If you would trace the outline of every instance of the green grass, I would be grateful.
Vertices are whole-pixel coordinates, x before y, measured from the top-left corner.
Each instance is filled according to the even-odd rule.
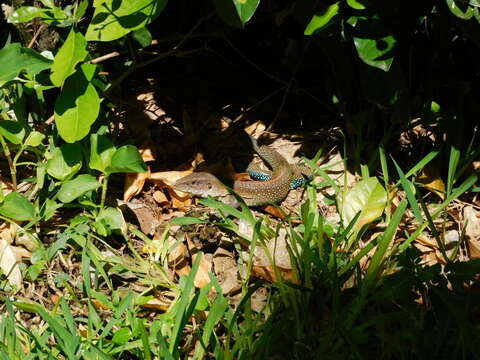
[[[247,359],[372,359],[475,358],[480,340],[477,322],[480,295],[474,284],[480,271],[480,261],[460,262],[446,256],[441,239],[442,228],[433,223],[442,219],[450,203],[469,190],[477,180],[475,174],[465,179],[457,175],[459,155],[452,149],[445,199],[430,214],[412,177],[437,154],[431,153],[405,174],[394,161],[399,177],[398,190],[404,190],[406,198],[398,203],[394,211],[384,213],[379,235],[368,240],[374,229],[366,227],[358,234],[367,242],[352,241],[352,228],[359,218],[359,214],[345,227],[329,223],[318,210],[316,193],[332,180],[323,169],[316,169],[326,183],[310,184],[298,218],[291,214],[277,224],[264,216],[259,218],[246,206],[236,209],[210,198],[202,202],[216,210],[217,221],[188,217],[176,219],[165,230],[156,253],[148,257],[138,252],[138,240],[152,245],[150,240],[133,227],[128,238],[116,235],[115,241],[122,243],[125,249],[121,252],[93,233],[89,217],[76,217],[48,248],[40,247],[35,254],[35,261],[24,271],[38,288],[55,289],[64,296],[41,302],[16,296],[13,290],[3,290],[3,311],[0,317],[0,358],[5,359],[182,359],[186,358]],[[194,281],[204,254],[199,252],[188,275],[176,279],[168,265],[168,250],[182,242],[182,236],[172,245],[168,240],[180,226],[217,226],[234,240],[235,251],[248,247],[249,258],[238,258],[238,265],[243,276],[237,305],[233,306],[229,297],[224,295],[214,272],[208,272],[210,282],[201,289],[195,288]],[[277,240],[280,236],[286,237],[294,282],[283,281],[281,271],[274,266],[273,270],[278,281],[269,282],[253,277],[253,249],[262,246],[273,265],[276,257],[268,251],[267,242]],[[422,231],[429,231],[436,238],[446,265],[423,266],[420,254],[411,244]],[[153,311],[143,306],[159,294],[169,294],[170,306],[164,311]],[[268,295],[265,305],[259,312],[252,307],[252,297],[258,289],[265,289]],[[414,215],[416,230],[408,233],[403,222],[409,210]],[[386,183],[388,161],[380,149],[380,161]],[[79,266],[69,272],[60,265],[66,261]],[[239,227],[240,221],[252,230],[251,236]],[[370,260],[366,263],[362,262],[367,254]]]

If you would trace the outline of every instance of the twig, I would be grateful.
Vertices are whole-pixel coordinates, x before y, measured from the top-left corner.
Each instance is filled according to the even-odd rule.
[[[109,53],[99,57],[93,59],[89,61],[86,62],[92,64],[97,64],[104,61],[118,56],[122,54],[121,52],[115,51],[110,53]]]
[[[27,47],[28,48],[32,48],[36,40],[40,34],[47,25],[46,24],[42,24],[36,31],[34,35],[30,41]]]

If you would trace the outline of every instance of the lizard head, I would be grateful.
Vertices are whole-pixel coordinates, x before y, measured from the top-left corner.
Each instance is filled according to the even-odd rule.
[[[197,173],[192,173],[176,181],[173,185],[173,189],[189,193],[192,195],[204,198],[209,196],[216,197],[228,196],[228,191],[222,183],[213,175],[209,173],[205,172],[195,172]]]

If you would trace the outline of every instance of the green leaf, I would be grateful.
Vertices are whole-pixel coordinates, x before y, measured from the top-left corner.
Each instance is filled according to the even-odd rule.
[[[36,147],[40,145],[45,137],[45,135],[37,131],[32,131],[28,136],[25,141],[24,145],[34,147]]]
[[[146,47],[150,45],[152,41],[152,36],[149,30],[145,27],[142,28],[137,30],[132,33],[132,37],[143,47]]]
[[[7,22],[17,24],[15,23],[20,23],[29,21],[37,17],[41,17],[44,13],[47,10],[33,6],[23,6],[17,9],[8,17]]]
[[[259,4],[260,0],[214,0],[215,7],[218,15],[224,22],[232,26],[242,28],[251,18],[255,12]]]
[[[20,122],[16,121],[8,120],[0,120],[0,134],[12,143],[17,145],[21,143],[25,135],[25,130]]]
[[[54,200],[50,199],[46,199],[43,210],[41,213],[43,220],[46,221],[50,219],[50,218],[54,216],[56,211],[64,205],[60,203],[58,203]]]
[[[387,193],[376,177],[371,177],[357,183],[345,193],[345,198],[340,200],[340,211],[343,221],[344,226],[347,226],[354,218],[357,213],[360,212],[358,219],[352,230],[355,232],[359,230],[362,226],[371,222],[382,215],[387,201]]]
[[[113,154],[112,159],[111,166],[107,170],[108,173],[130,172],[137,173],[142,173],[148,170],[147,169],[146,165],[136,147],[131,145],[126,145],[121,147]]]
[[[107,168],[111,165],[112,157],[116,150],[115,146],[107,136],[95,134],[90,135],[90,152],[89,167],[100,171],[105,172]]]
[[[86,39],[90,41],[111,41],[120,38],[130,32],[141,28],[153,21],[166,6],[167,0],[105,0],[96,7],[94,14],[86,33]]]
[[[385,37],[377,39],[373,39],[354,37],[354,43],[360,58],[367,64],[373,67],[375,67],[384,71],[388,71],[393,61],[393,50],[397,40],[392,36],[390,35]]]
[[[58,148],[54,148],[51,152],[49,160],[47,162],[46,170],[49,175],[59,180],[63,180],[77,172],[81,168],[82,162],[82,150],[80,144],[65,144]]]
[[[87,43],[84,36],[74,28],[72,28],[67,38],[55,57],[51,70],[52,71],[50,78],[53,84],[57,86],[61,86],[67,77],[75,72],[75,66],[87,56],[88,52],[86,49]]]
[[[362,10],[366,8],[366,7],[361,1],[355,0],[347,0],[347,4],[352,8],[356,10]]]
[[[447,5],[450,11],[456,16],[462,19],[467,20],[471,18],[474,14],[474,9],[465,4],[465,6],[463,10],[457,5],[457,1],[453,0],[446,0]]]
[[[0,64],[3,64],[0,68],[0,83],[12,80],[18,76],[23,71],[25,71],[32,76],[37,74],[41,71],[50,67],[52,63],[52,61],[31,49],[21,47],[20,43],[12,43],[7,45],[2,49],[0,51]]]
[[[16,192],[12,192],[5,196],[3,203],[0,206],[0,214],[18,221],[23,221],[30,220],[34,217],[35,213],[34,207],[29,200],[22,195]]]
[[[209,221],[199,219],[199,218],[183,216],[184,217],[178,217],[171,220],[170,223],[173,225],[185,225],[200,224],[208,222]]]
[[[91,175],[87,174],[82,174],[71,180],[64,183],[61,187],[58,193],[58,199],[64,203],[69,203],[86,193],[93,190],[96,190],[100,185],[96,178]]]
[[[112,342],[118,344],[122,344],[126,343],[130,340],[131,336],[131,331],[129,328],[125,327],[124,327],[116,331],[115,331],[115,332],[112,338]]]
[[[126,223],[121,212],[118,208],[108,207],[100,210],[99,214],[96,218],[96,222],[100,222],[107,228],[112,231],[119,231],[123,232],[126,231]]]
[[[311,35],[315,34],[319,32],[325,28],[333,24],[336,20],[340,9],[338,1],[325,9],[322,13],[318,14],[314,14],[311,19],[304,32],[304,35]]]
[[[91,126],[98,116],[100,105],[100,99],[95,88],[91,83],[95,70],[95,65],[89,64],[83,64],[74,74],[67,79],[61,93],[57,98],[55,105],[55,120],[58,131],[61,137],[67,142],[72,143],[85,137],[89,132]]]
[[[90,0],[83,0],[79,2],[75,13],[75,21],[77,22],[81,20],[81,19],[85,14],[88,7],[89,1]]]

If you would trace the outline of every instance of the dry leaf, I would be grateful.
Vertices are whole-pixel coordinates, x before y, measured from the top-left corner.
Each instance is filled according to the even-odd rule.
[[[184,264],[186,259],[187,251],[185,244],[181,243],[180,243],[170,251],[168,255],[168,262],[171,267],[175,268],[179,266],[180,264]],[[175,239],[172,238],[172,242],[175,242]]]
[[[263,209],[265,212],[271,215],[281,219],[285,219],[284,212],[279,208],[275,206],[271,205],[265,205]]]
[[[256,137],[260,136],[265,130],[266,129],[266,125],[260,120],[259,120],[254,123],[250,125],[244,129],[248,134],[253,136]]]
[[[153,199],[158,203],[161,205],[164,205],[169,203],[169,201],[167,197],[163,191],[160,191],[158,190],[153,193]]]
[[[109,310],[109,307],[106,305],[102,303],[96,299],[92,299],[91,301],[94,307],[98,310]]]
[[[152,181],[156,181],[160,182],[169,186],[172,186],[177,180],[186,176],[192,173],[194,169],[187,169],[189,170],[173,171],[168,171],[152,173],[149,175],[148,180]]]
[[[15,246],[11,246],[13,252],[14,252],[17,262],[21,262],[23,259],[32,257],[31,256],[31,252],[30,252],[24,248]]]
[[[192,198],[190,194],[179,191],[177,191],[172,188],[167,188],[167,190],[172,199],[172,207],[175,208],[182,208],[188,206],[192,204]]]
[[[12,286],[16,286],[21,287],[23,280],[22,275],[16,258],[15,253],[12,247],[8,242],[3,239],[0,239],[0,268],[7,277],[8,281]]]
[[[142,190],[145,182],[150,176],[150,168],[146,173],[127,173],[125,178],[125,182],[123,200],[128,201],[130,200]]]
[[[212,266],[212,261],[206,258],[208,257],[204,254],[201,259],[199,267],[194,280],[194,286],[198,288],[201,288],[205,286],[210,283],[210,279],[208,273],[211,270]],[[192,261],[193,263],[198,255],[198,254],[194,254],[192,257]]]
[[[166,301],[156,298],[148,300],[146,303],[140,305],[141,307],[145,309],[154,310],[167,311],[170,306],[172,302],[170,301]]]
[[[463,210],[463,216],[465,223],[465,235],[469,250],[471,259],[480,259],[480,212],[476,210],[472,206],[468,205]]]
[[[431,164],[427,164],[422,170],[421,174],[417,177],[416,181],[420,183],[424,187],[439,196],[443,201],[445,198],[445,185],[439,174],[438,168]]]
[[[140,154],[142,158],[145,162],[151,161],[155,161],[155,157],[151,148],[146,145],[143,145],[139,150]]]
[[[270,282],[275,282],[284,280],[287,281],[298,284],[299,282],[295,277],[292,270],[284,269],[277,267],[276,268],[279,275],[278,279],[273,266],[260,266],[252,265],[252,273],[259,277],[260,277]]]

